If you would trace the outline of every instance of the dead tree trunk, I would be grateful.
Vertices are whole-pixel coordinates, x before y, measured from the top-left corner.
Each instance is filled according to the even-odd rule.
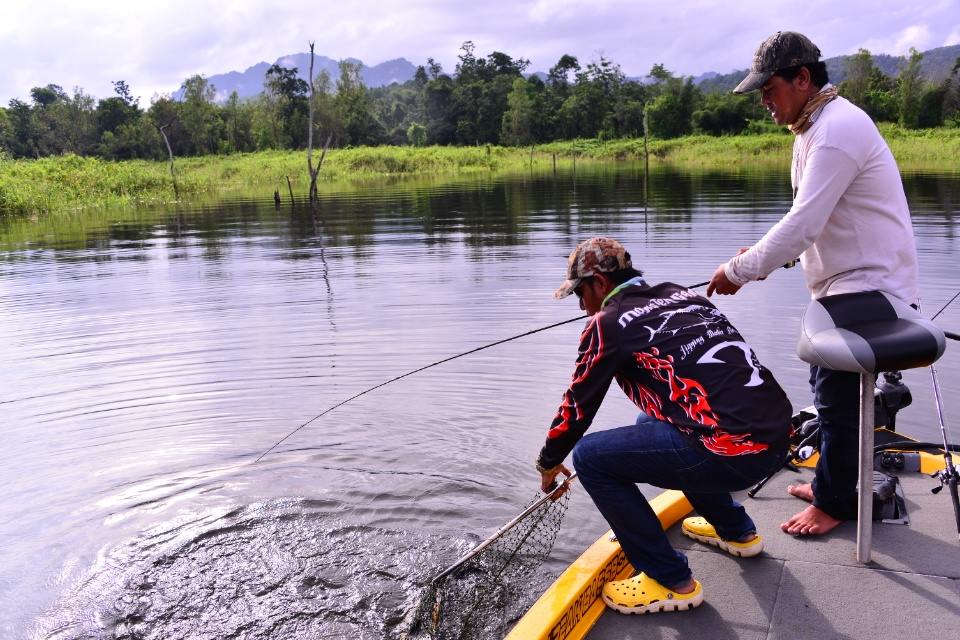
[[[169,159],[169,169],[172,181],[176,199],[179,200],[179,191],[174,170],[174,158],[169,140],[166,134],[165,129],[169,127],[171,123],[165,124],[167,125],[158,126],[158,129],[162,136],[167,147]]]
[[[308,169],[310,177],[309,198],[311,206],[315,208],[318,203],[318,196],[316,183],[319,172],[332,139],[332,134],[329,134],[323,148],[321,155],[315,169],[312,162],[315,100],[315,89],[313,81],[314,51],[314,42],[309,42],[310,54],[309,81],[310,89],[308,135],[308,152],[307,156],[308,164]]]

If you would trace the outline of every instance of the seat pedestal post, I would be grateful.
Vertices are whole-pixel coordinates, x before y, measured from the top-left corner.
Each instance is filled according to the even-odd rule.
[[[861,373],[860,382],[859,464],[858,489],[858,513],[856,543],[856,557],[858,562],[865,564],[870,562],[872,526],[874,449],[874,433],[875,373]]]

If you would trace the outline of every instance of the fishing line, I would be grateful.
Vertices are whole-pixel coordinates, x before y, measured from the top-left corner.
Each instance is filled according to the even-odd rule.
[[[960,296],[960,289],[957,293],[935,314],[931,317],[931,321],[936,319],[942,312]]]
[[[931,317],[931,321],[935,320],[942,312],[960,296],[960,291],[958,291],[938,312]],[[960,341],[960,335],[955,333],[943,330],[946,337],[953,340]]]
[[[278,446],[304,428],[330,412],[359,397],[392,383],[435,366],[508,342],[580,320],[586,319],[589,315],[583,315],[556,323],[478,347],[437,361],[395,377],[365,390],[330,407],[302,424],[279,440],[257,458],[254,463],[258,462]],[[688,289],[698,288],[707,285],[710,281],[690,285]]]
[[[375,390],[394,382],[433,367],[470,354],[543,331],[587,318],[587,314],[529,331],[509,338],[504,339],[463,352],[432,363],[395,377],[363,391],[334,405],[302,424],[278,441],[255,460],[257,462],[297,432],[333,410],[349,402]]]

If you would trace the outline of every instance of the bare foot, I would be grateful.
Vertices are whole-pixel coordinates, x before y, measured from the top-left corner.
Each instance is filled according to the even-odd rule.
[[[808,502],[812,502],[814,498],[812,488],[812,484],[808,483],[802,483],[804,484],[791,485],[787,488],[787,492],[791,495],[799,498]]]
[[[685,582],[675,586],[667,587],[674,592],[683,594],[690,593],[695,590],[696,584],[692,577]]]
[[[836,519],[826,513],[812,504],[796,514],[787,521],[781,524],[781,529],[786,533],[797,536],[804,535],[822,535],[830,531],[840,524],[841,520]]]

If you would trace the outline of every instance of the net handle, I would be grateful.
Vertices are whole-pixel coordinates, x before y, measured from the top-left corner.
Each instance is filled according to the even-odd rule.
[[[472,549],[449,567],[432,579],[431,585],[434,585],[473,558],[495,541],[506,533],[543,504],[559,496],[577,476],[576,472],[566,478],[551,491],[535,502],[500,528],[491,536]]]

